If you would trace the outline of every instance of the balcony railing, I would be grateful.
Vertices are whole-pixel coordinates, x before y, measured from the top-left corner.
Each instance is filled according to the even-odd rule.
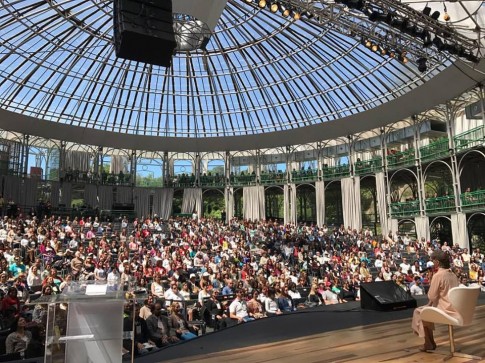
[[[443,138],[439,140],[429,144],[420,148],[421,160],[426,161],[434,160],[444,158],[449,156],[449,142],[448,138]]]
[[[355,174],[358,175],[369,173],[373,173],[376,172],[381,171],[382,165],[382,159],[381,157],[377,157],[369,160],[359,161],[356,162],[354,166],[355,168]]]
[[[203,187],[207,187],[214,186],[218,187],[223,186],[225,185],[224,176],[217,174],[215,175],[201,175],[200,178],[200,185]]]
[[[256,175],[254,174],[242,174],[238,175],[231,175],[230,179],[231,185],[235,186],[256,185]]]
[[[346,164],[332,167],[324,167],[323,172],[323,178],[326,179],[333,179],[346,177],[350,176],[349,165]]]
[[[313,181],[318,180],[318,169],[307,169],[305,170],[300,170],[298,171],[294,170],[291,174],[291,178],[292,182],[296,182]]]
[[[460,199],[461,197],[462,208],[465,209],[471,210],[472,209],[480,209],[485,208],[485,190],[477,190],[479,191],[461,193]]]
[[[272,172],[270,173],[262,173],[260,176],[260,182],[265,185],[276,184],[286,183],[287,177],[286,178],[286,173],[282,172],[278,172],[276,173]]]
[[[455,199],[454,195],[445,196],[432,198],[427,198],[425,201],[426,208],[426,212],[429,214],[445,212],[450,212],[454,211],[456,207],[455,204]]]
[[[391,203],[390,208],[390,212],[393,218],[394,217],[399,217],[414,216],[419,215],[420,212],[419,201],[415,200],[413,201],[403,202],[399,202]]]
[[[387,164],[389,169],[391,169],[408,166],[413,166],[415,163],[415,151],[414,149],[410,149],[405,151],[399,152],[395,152],[397,153],[387,155]]]
[[[455,144],[456,153],[464,151],[468,149],[482,145],[485,141],[485,129],[483,125],[476,128],[467,131],[455,136],[454,138]]]

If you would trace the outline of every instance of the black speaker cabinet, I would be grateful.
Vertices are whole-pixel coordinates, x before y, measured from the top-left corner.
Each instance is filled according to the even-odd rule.
[[[173,28],[172,0],[114,0],[114,29],[115,51],[117,57],[160,66],[169,67],[171,64],[175,49],[177,45]]]
[[[410,293],[401,288],[393,281],[384,281],[378,282],[362,283],[360,287],[361,308],[366,309],[384,311],[396,310],[417,307],[417,303]]]

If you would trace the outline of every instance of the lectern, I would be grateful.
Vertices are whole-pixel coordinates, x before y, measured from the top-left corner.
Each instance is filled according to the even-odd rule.
[[[117,287],[86,282],[73,282],[63,294],[43,297],[34,302],[47,305],[46,345],[45,362],[50,363],[64,362],[69,363],[88,363],[107,362],[120,363],[122,358],[123,320],[124,292]]]

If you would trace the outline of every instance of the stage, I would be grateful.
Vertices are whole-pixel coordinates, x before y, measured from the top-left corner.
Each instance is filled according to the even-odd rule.
[[[254,322],[243,324],[218,332],[207,334],[196,339],[169,347],[158,352],[138,358],[136,362],[142,363],[157,362],[286,362],[409,362],[442,362],[443,355],[418,352],[417,348],[423,341],[411,332],[411,320],[413,309],[384,312],[361,309],[358,301],[303,310],[292,314],[258,320]],[[485,357],[485,345],[483,341],[485,330],[485,294],[481,292],[473,326],[455,329],[455,341],[462,352]],[[447,326],[437,325],[434,338],[438,344],[438,351],[445,353],[449,350]],[[418,306],[427,303],[426,297],[417,298]],[[448,362],[468,362],[468,359],[454,358]]]

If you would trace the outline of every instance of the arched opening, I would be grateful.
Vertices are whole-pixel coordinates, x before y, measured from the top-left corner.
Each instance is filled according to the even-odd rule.
[[[182,189],[175,189],[174,192],[173,196],[172,211],[172,215],[180,214],[182,211],[183,194],[184,190]]]
[[[481,213],[475,213],[468,217],[467,225],[468,229],[468,234],[470,242],[470,246],[472,250],[478,248],[482,251],[485,250],[485,213],[479,212]]]
[[[433,219],[430,224],[430,236],[432,240],[434,239],[438,240],[441,245],[446,241],[448,245],[451,246],[453,242],[451,221],[448,217],[440,216]]]
[[[234,216],[241,219],[243,218],[243,189],[239,188],[234,190]]]
[[[325,190],[325,223],[329,226],[333,225],[338,226],[343,223],[343,211],[341,193],[342,195],[340,181],[335,181],[328,184]]]
[[[302,184],[297,186],[296,194],[297,193],[296,199],[297,205],[296,204],[297,220],[298,222],[315,223],[317,219],[316,214],[316,193],[315,189],[312,185],[306,184]]]
[[[265,190],[265,209],[266,219],[279,220],[284,220],[284,197],[283,190],[279,187],[270,187]]]
[[[212,218],[221,219],[221,212],[225,209],[225,205],[224,194],[220,190],[214,189],[210,189],[203,192],[203,216],[206,218]]]
[[[377,233],[378,218],[377,203],[377,192],[376,185],[374,177],[363,177],[360,181],[361,202],[362,216],[362,228],[368,228],[373,231],[374,235],[378,234]]]

